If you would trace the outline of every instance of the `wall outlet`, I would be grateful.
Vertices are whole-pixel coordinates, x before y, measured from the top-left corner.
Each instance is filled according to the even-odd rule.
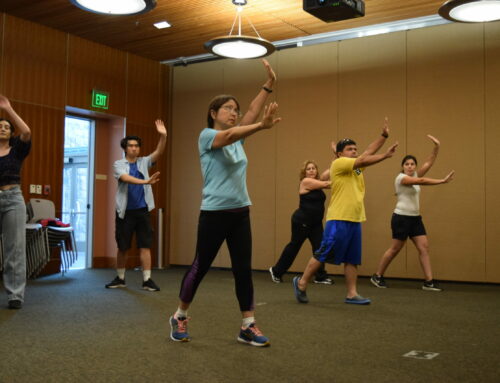
[[[42,185],[36,185],[36,194],[42,194]]]
[[[30,184],[29,189],[29,193],[32,194],[36,194],[36,185],[32,184]]]

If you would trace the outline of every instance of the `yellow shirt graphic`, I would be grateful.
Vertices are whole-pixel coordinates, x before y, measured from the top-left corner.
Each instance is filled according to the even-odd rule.
[[[332,183],[331,188],[332,188],[331,197],[328,208],[326,220],[339,220],[355,222],[362,222],[366,220],[364,204],[365,185],[362,169],[352,169],[356,160],[355,158],[340,157],[332,162],[330,169],[330,178]]]

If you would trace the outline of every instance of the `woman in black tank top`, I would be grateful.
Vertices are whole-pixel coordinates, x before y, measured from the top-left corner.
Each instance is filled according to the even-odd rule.
[[[299,198],[300,198],[299,208],[294,212],[291,219],[292,233],[291,241],[285,247],[276,265],[269,269],[273,282],[278,283],[282,283],[282,277],[287,271],[293,263],[305,240],[308,239],[311,244],[313,252],[319,248],[322,240],[323,228],[322,222],[324,213],[324,204],[326,197],[322,189],[330,187],[330,181],[322,180],[320,178],[317,165],[314,161],[306,161],[301,169],[300,174]],[[328,277],[323,264],[315,275],[314,283],[333,284],[333,280]]]

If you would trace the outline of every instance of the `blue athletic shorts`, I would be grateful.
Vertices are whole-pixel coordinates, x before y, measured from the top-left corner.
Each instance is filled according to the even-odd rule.
[[[319,249],[315,251],[314,256],[318,261],[338,265],[342,263],[349,263],[355,265],[361,265],[361,223],[348,221],[330,220],[326,224],[321,245]]]

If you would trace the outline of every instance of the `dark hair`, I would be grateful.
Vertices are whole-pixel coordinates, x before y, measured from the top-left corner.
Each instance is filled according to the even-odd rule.
[[[406,161],[410,159],[412,159],[415,163],[416,166],[417,164],[417,158],[416,160],[415,156],[411,155],[406,155],[403,159],[401,163],[401,166],[403,166]]]
[[[4,121],[8,122],[10,126],[9,127],[12,135],[13,133],[14,135],[15,128],[11,121],[7,119],[3,118],[0,118],[0,122],[3,121]]]
[[[231,100],[233,100],[237,105],[239,111],[240,107],[239,103],[235,97],[231,95],[224,94],[216,96],[212,99],[210,103],[208,108],[207,119],[207,124],[209,128],[213,128],[214,126],[214,121],[211,115],[211,111],[213,111],[217,112],[220,108],[223,105],[227,102]]]
[[[342,152],[346,146],[351,145],[356,145],[356,142],[353,140],[349,138],[345,138],[338,142],[336,146],[336,152]]]
[[[128,144],[128,141],[133,140],[137,141],[137,142],[140,148],[142,143],[141,140],[141,138],[137,136],[126,136],[120,141],[120,145],[125,152]]]

